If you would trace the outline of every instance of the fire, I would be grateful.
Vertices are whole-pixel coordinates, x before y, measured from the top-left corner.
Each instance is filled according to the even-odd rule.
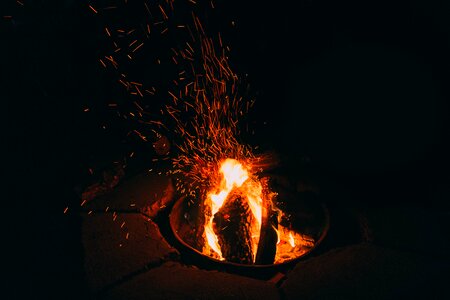
[[[276,240],[276,253],[274,262],[278,263],[298,256],[315,242],[280,224],[282,212],[277,209],[272,202],[274,195],[256,174],[264,165],[265,160],[263,156],[254,154],[251,146],[240,142],[238,138],[243,127],[242,118],[254,104],[255,99],[248,99],[248,95],[241,96],[242,78],[235,73],[229,61],[230,49],[220,34],[207,34],[198,16],[192,10],[190,18],[173,19],[183,9],[173,9],[179,3],[172,1],[156,1],[153,7],[156,12],[150,13],[152,6],[145,5],[146,11],[139,27],[126,30],[118,26],[105,27],[105,33],[114,46],[99,59],[102,66],[112,70],[121,86],[129,93],[134,105],[128,110],[118,113],[122,118],[135,120],[150,127],[148,133],[136,130],[130,131],[144,141],[150,140],[153,135],[158,139],[167,131],[175,137],[173,143],[176,147],[177,154],[171,158],[173,169],[167,173],[176,176],[176,188],[180,193],[199,200],[205,207],[205,220],[200,221],[204,234],[203,253],[224,261],[223,253],[214,225],[214,217],[228,204],[227,199],[236,192],[240,202],[244,202],[242,208],[245,219],[245,233],[250,241],[251,262],[255,263],[261,238],[267,233],[261,229],[269,211],[277,213],[278,223],[268,227],[273,230]],[[159,53],[148,47],[176,40],[168,52],[171,59],[165,60],[156,56],[144,56],[146,65],[148,60],[171,65],[174,71],[167,84],[167,90],[160,91],[149,82],[134,81],[135,74],[131,73],[141,62],[135,52]],[[168,155],[170,148],[165,143],[160,150],[155,143],[155,153]],[[143,38],[158,38],[155,42],[149,43]],[[183,21],[172,31],[175,20]],[[169,95],[167,102],[160,103],[159,99],[166,99],[163,94]],[[108,107],[118,109],[117,103],[110,103]],[[97,9],[89,5],[92,12],[97,13]],[[229,220],[225,213],[222,218]],[[149,96],[151,101],[144,102]]]
[[[219,246],[217,237],[213,229],[213,216],[217,213],[224,203],[225,199],[233,188],[234,187],[241,187],[244,182],[248,179],[248,173],[239,162],[233,159],[228,159],[223,162],[221,166],[220,171],[223,175],[223,179],[221,183],[221,190],[216,194],[212,193],[208,194],[207,200],[209,205],[210,205],[212,214],[209,219],[205,227],[205,232],[207,240],[207,244],[216,252],[219,257],[219,259],[223,260],[222,254]]]
[[[220,171],[223,175],[224,182],[224,186],[222,190],[217,194],[210,194],[209,197],[211,197],[212,203],[212,213],[215,214],[220,208],[223,204],[224,201],[233,187],[241,187],[244,182],[248,179],[248,173],[239,162],[233,159],[226,159],[221,166]]]
[[[218,173],[212,176],[211,183],[217,182],[206,195],[204,202],[207,209],[210,213],[207,214],[204,227],[205,237],[204,253],[220,260],[225,260],[221,248],[218,237],[214,229],[214,216],[226,205],[228,197],[232,191],[238,189],[245,197],[245,204],[248,205],[251,214],[247,219],[249,223],[248,229],[250,233],[252,262],[255,263],[256,258],[261,235],[263,213],[263,209],[270,207],[274,207],[271,196],[264,194],[263,185],[261,181],[253,172],[249,164],[233,159],[228,158],[219,163]],[[305,251],[304,246],[313,246],[313,241],[281,225],[275,226],[271,225],[277,236],[275,262],[281,262],[295,257],[300,253]],[[213,180],[215,176],[219,180]],[[264,203],[266,201],[271,203]]]
[[[251,231],[253,259],[254,260],[256,256],[257,245],[260,236],[262,213],[262,188],[261,184],[253,179],[250,179],[249,171],[237,160],[228,158],[221,163],[220,170],[222,177],[218,187],[213,190],[219,191],[217,192],[210,191],[207,196],[206,203],[211,209],[211,215],[208,219],[205,226],[205,233],[207,241],[207,245],[205,245],[206,251],[210,248],[218,255],[219,259],[224,260],[220,248],[217,237],[213,229],[213,220],[214,216],[224,204],[225,201],[230,192],[235,188],[242,188],[245,192],[248,204],[253,215],[253,221],[250,227]]]
[[[295,247],[295,240],[293,236],[292,232],[289,232],[289,242],[292,247]]]

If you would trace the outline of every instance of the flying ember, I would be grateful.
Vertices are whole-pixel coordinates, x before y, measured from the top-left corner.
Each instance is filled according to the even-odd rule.
[[[195,234],[201,253],[218,260],[246,264],[263,264],[280,263],[300,256],[314,246],[314,240],[290,229],[283,212],[275,204],[276,193],[271,190],[268,177],[259,177],[267,160],[266,156],[253,153],[253,147],[241,142],[242,118],[256,101],[241,95],[242,82],[229,63],[230,49],[222,38],[221,34],[208,32],[191,6],[198,6],[194,3],[167,1],[150,5],[145,2],[135,8],[142,12],[142,25],[124,30],[118,25],[105,27],[105,34],[114,46],[110,54],[99,60],[103,67],[107,66],[119,77],[118,81],[130,95],[133,105],[121,105],[132,110],[118,113],[122,118],[136,120],[138,124],[148,126],[151,136],[159,141],[153,143],[155,152],[160,155],[171,155],[172,169],[168,173],[176,179],[176,188],[180,194],[196,199],[193,203],[201,209],[200,222]],[[148,51],[152,45],[169,45],[167,51],[160,56],[151,58],[164,73],[174,75],[166,84],[160,84],[158,88],[140,80],[130,80],[140,74],[131,73],[145,64],[154,51]],[[149,139],[144,128],[130,132],[145,142]],[[144,101],[151,96],[163,101],[151,103]],[[191,12],[177,17],[183,9]],[[174,144],[176,149],[171,151],[170,144]],[[123,4],[123,10],[131,6]],[[155,107],[154,111],[149,111],[148,107]],[[117,107],[113,102],[109,107]],[[178,4],[180,9],[174,9]],[[170,136],[170,143],[166,136]]]

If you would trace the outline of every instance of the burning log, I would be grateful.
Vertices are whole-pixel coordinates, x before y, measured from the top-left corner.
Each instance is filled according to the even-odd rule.
[[[214,231],[218,238],[218,241],[221,249],[222,255],[227,261],[244,264],[253,264],[252,253],[250,226],[253,216],[246,200],[246,195],[239,189],[233,189],[227,197],[224,204],[218,212],[214,215],[213,224]]]
[[[256,257],[255,264],[273,264],[276,256],[278,235],[275,229],[278,225],[277,212],[272,209],[272,203],[271,198],[275,196],[270,191],[268,184],[268,178],[262,178],[261,182],[263,189],[262,196],[263,194],[262,217],[261,228],[260,235]]]

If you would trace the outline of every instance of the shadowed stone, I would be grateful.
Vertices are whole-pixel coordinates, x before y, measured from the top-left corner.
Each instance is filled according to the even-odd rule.
[[[413,252],[420,254],[427,254],[437,256],[446,257],[450,251],[450,236],[448,212],[444,211],[430,210],[424,209],[412,204],[406,207],[389,205],[389,207],[373,207],[362,214],[364,220],[362,228],[368,237],[368,241],[381,246],[398,249],[402,251]]]
[[[126,299],[130,300],[159,299],[262,299],[266,300],[275,299],[280,299],[276,288],[273,284],[245,277],[214,271],[206,271],[191,267],[183,266],[177,263],[169,262],[157,268],[152,269],[143,274],[141,274],[114,288],[105,295],[105,299]]]
[[[91,214],[83,214],[82,219],[82,239],[84,248],[85,270],[88,283],[92,291],[97,291],[114,282],[132,273],[141,270],[150,264],[157,264],[170,258],[177,257],[177,251],[168,244],[161,235],[157,226],[149,219],[144,217],[140,214],[129,213],[125,214],[105,213],[95,213]]]
[[[435,299],[443,293],[445,274],[449,274],[449,265],[441,262],[432,262],[421,257],[375,246],[362,244],[362,245],[351,246],[334,250],[322,255],[297,264],[291,272],[287,274],[287,280],[280,286],[287,299],[411,299],[417,296],[421,299]]]

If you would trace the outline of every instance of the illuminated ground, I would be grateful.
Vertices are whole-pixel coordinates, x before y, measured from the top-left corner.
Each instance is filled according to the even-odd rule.
[[[263,280],[224,272],[205,270],[199,267],[186,264],[175,249],[164,239],[155,223],[140,212],[160,198],[169,181],[163,175],[141,174],[122,183],[110,194],[94,200],[83,207],[82,218],[82,236],[85,277],[90,296],[108,299],[319,299],[388,299],[416,295],[431,296],[441,292],[437,275],[447,267],[437,264],[449,249],[449,244],[442,238],[446,231],[439,227],[441,220],[435,219],[427,212],[414,209],[393,208],[389,213],[380,208],[365,214],[363,208],[351,209],[343,208],[334,211],[337,217],[332,222],[332,228],[323,248],[308,260],[299,262],[295,267],[280,273],[274,272],[273,277]],[[424,235],[424,240],[417,240],[416,235]],[[429,245],[434,245],[438,249],[431,249]]]

